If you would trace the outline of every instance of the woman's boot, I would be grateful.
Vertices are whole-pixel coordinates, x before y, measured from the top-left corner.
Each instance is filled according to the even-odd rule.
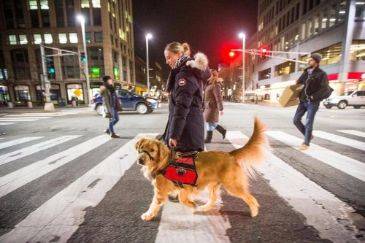
[[[223,139],[225,139],[227,130],[222,127],[223,126],[217,125],[216,130],[220,133],[222,134]]]
[[[207,135],[206,138],[204,142],[207,143],[211,143],[213,132],[214,131],[207,131]]]

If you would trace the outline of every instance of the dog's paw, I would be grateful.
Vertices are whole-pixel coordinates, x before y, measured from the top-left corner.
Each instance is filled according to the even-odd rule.
[[[141,219],[145,221],[151,221],[154,217],[154,215],[153,215],[147,211],[146,213],[145,211],[145,213],[141,215]]]

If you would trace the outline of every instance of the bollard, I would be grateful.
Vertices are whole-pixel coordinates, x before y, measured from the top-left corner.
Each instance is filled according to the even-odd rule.
[[[7,105],[8,103],[8,108],[14,108],[14,106],[13,102],[8,102]]]
[[[32,102],[30,101],[28,101],[27,104],[28,108],[33,108]]]

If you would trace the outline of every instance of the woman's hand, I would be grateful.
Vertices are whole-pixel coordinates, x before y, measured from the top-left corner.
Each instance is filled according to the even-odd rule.
[[[169,142],[169,146],[172,148],[177,146],[177,140],[175,139],[171,139],[170,137]]]

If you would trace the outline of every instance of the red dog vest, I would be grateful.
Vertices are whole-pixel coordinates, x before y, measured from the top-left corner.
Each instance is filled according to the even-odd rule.
[[[195,187],[198,176],[196,171],[195,162],[195,156],[191,156],[187,157],[180,157],[170,161],[168,166],[167,167],[163,172],[164,177],[172,181],[179,186],[187,185],[191,185]]]

